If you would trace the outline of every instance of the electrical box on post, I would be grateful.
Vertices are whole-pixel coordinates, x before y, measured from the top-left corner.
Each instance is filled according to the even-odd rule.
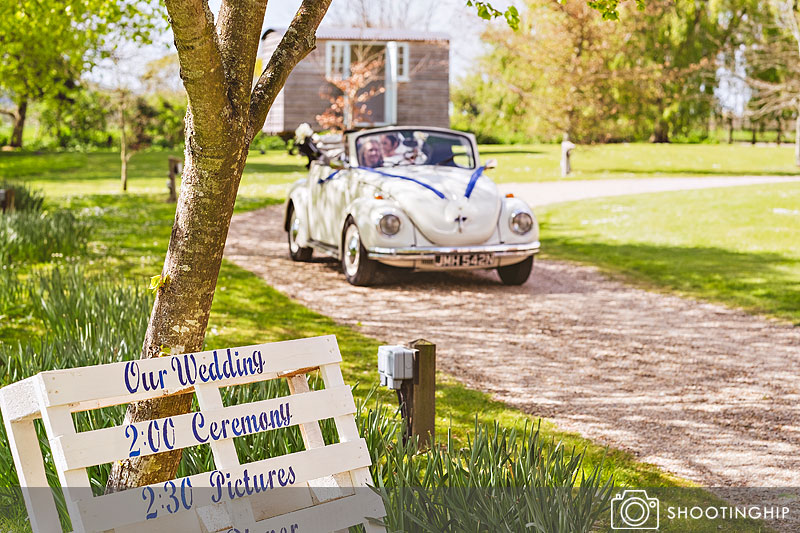
[[[381,385],[391,389],[400,390],[402,380],[408,380],[413,379],[413,359],[414,355],[417,350],[410,349],[403,346],[380,346],[378,350],[378,368]]]

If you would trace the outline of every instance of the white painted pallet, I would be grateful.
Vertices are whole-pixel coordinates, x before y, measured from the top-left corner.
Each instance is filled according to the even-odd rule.
[[[0,389],[0,405],[21,487],[47,487],[44,463],[33,420],[42,418],[75,533],[111,531],[123,533],[146,530],[150,533],[182,531],[290,532],[337,531],[361,523],[367,532],[386,531],[370,519],[386,516],[381,498],[371,491],[370,458],[365,441],[359,436],[354,416],[356,409],[350,388],[344,383],[340,369],[341,355],[334,335],[71,369],[48,371]],[[86,468],[198,445],[211,446],[216,470],[153,485],[96,497],[92,496]],[[167,418],[76,433],[72,413],[184,393],[195,393],[199,410]],[[306,450],[241,465],[233,438],[289,426],[299,426]],[[219,388],[287,378],[291,395],[224,407]],[[48,490],[22,491],[34,533],[61,531],[55,504]],[[333,418],[340,442],[326,446],[318,421]],[[316,392],[309,389],[307,373],[319,369],[325,388]]]

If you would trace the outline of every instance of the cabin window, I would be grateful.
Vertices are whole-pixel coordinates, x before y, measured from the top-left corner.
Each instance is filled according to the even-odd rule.
[[[410,62],[409,49],[409,43],[397,43],[397,81],[404,82],[410,81],[410,70],[409,66]]]
[[[326,71],[325,69],[326,78],[333,79],[346,79],[350,73],[350,46],[348,42],[330,41],[326,43]]]

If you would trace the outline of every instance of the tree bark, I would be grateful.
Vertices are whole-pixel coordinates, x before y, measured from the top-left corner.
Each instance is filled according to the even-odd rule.
[[[733,117],[729,117],[728,121],[729,125],[728,132],[728,144],[733,144],[734,122],[734,121]]]
[[[126,118],[124,96],[121,96],[120,105],[120,147],[121,169],[121,183],[123,192],[127,191],[127,164],[128,162],[127,145]]]
[[[18,104],[18,106],[14,121],[12,133],[10,140],[10,146],[18,148],[22,147],[23,141],[23,134],[27,111],[28,103],[27,97],[23,97]]]
[[[651,138],[651,142],[656,143],[669,143],[669,123],[665,120],[660,111],[659,114],[654,125],[654,129]]]
[[[171,20],[181,67],[181,74],[189,101],[186,118],[185,162],[175,220],[165,261],[161,274],[165,282],[158,291],[143,345],[142,358],[157,357],[163,350],[173,354],[201,351],[238,187],[252,137],[262,126],[270,107],[293,67],[314,48],[316,29],[329,6],[331,0],[305,0],[251,94],[252,76],[267,0],[223,0],[218,29],[205,0],[165,0]],[[131,459],[113,465],[106,492],[163,481],[175,477],[181,454],[177,451]],[[191,408],[192,394],[129,404],[125,424],[185,413]]]
[[[795,155],[796,165],[800,168],[800,104],[799,102],[797,112],[797,117],[795,123]]]

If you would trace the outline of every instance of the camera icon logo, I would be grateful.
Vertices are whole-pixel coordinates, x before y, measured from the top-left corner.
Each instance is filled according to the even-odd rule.
[[[659,529],[659,501],[657,497],[649,498],[645,490],[625,490],[620,493],[616,494],[611,501],[611,528],[615,530],[628,530],[632,529],[655,530]]]

